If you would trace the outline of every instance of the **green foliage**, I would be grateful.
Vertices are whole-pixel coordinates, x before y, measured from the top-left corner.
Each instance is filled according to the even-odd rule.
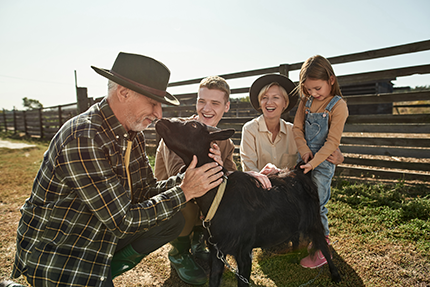
[[[38,109],[43,108],[43,106],[40,102],[40,101],[34,99],[30,99],[26,97],[24,97],[23,100],[23,106],[28,109]]]
[[[230,102],[235,103],[245,102],[249,103],[250,101],[249,96],[245,96],[245,97],[232,98],[231,97]]]
[[[146,147],[146,151],[149,161],[150,164],[153,169],[154,169],[155,165],[155,160],[156,148],[154,147]]]
[[[422,86],[415,86],[417,87],[410,89],[413,91],[419,91],[430,90],[430,85],[426,85]]]
[[[328,205],[333,258],[342,275],[342,283],[335,285],[331,282],[327,265],[321,269],[304,269],[298,263],[301,258],[307,255],[306,246],[297,252],[283,253],[285,252],[273,253],[256,248],[253,253],[252,279],[255,286],[266,286],[270,287],[283,286],[297,286],[308,283],[312,286],[426,286],[429,282],[428,275],[428,268],[430,260],[430,197],[427,186],[410,186],[401,181],[395,184],[370,183],[356,184],[345,180],[333,182],[332,195]],[[37,148],[22,150],[0,150],[0,180],[2,200],[0,207],[1,220],[5,223],[0,226],[0,275],[10,276],[14,254],[10,247],[15,245],[16,235],[16,225],[21,215],[19,209],[29,194],[35,176],[43,158],[43,154],[48,146],[48,142],[32,142],[37,144]],[[141,268],[146,268],[156,265],[159,269],[168,268],[164,286],[170,286],[176,275],[170,275],[170,265],[164,266],[159,259],[168,255],[164,254],[153,259],[147,258]],[[222,286],[237,286],[236,277],[231,271],[225,271]],[[151,166],[154,166],[155,147],[146,147]],[[4,133],[0,133],[0,137],[15,141]],[[234,159],[240,167],[239,157]],[[136,286],[124,283],[119,286]],[[182,286],[178,279],[177,286]],[[24,283],[24,279],[20,279]]]
[[[357,234],[372,233],[381,233],[390,238],[417,243],[419,250],[430,253],[430,197],[427,186],[406,186],[403,181],[392,185],[388,184],[354,184],[347,181],[340,181],[332,189],[331,201],[332,221],[339,228],[347,229],[348,232]]]

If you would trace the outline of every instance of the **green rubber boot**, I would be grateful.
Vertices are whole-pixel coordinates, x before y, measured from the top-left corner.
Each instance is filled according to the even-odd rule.
[[[129,244],[118,252],[114,254],[111,264],[111,269],[112,279],[120,275],[136,266],[147,254],[140,254],[135,251],[131,245],[132,244]]]
[[[205,261],[209,261],[210,257],[210,252],[208,248],[204,239],[204,227],[202,226],[195,226],[193,230],[194,232],[192,237],[191,248],[191,253],[196,257],[200,259]]]
[[[0,287],[26,287],[26,285],[22,285],[18,283],[12,282],[14,281],[5,280],[0,282]]]
[[[171,242],[172,248],[168,253],[168,257],[172,265],[176,271],[181,280],[188,284],[195,285],[202,285],[206,283],[207,279],[206,274],[202,267],[197,264],[194,260],[192,256],[189,251],[191,245],[189,236],[185,236],[183,237],[179,237]]]

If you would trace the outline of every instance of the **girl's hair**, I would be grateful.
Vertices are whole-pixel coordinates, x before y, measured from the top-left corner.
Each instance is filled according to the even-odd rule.
[[[303,64],[300,71],[300,78],[298,87],[299,93],[302,97],[309,98],[310,96],[307,91],[304,87],[304,82],[308,79],[329,81],[332,76],[334,77],[334,83],[331,89],[331,95],[338,95],[343,98],[339,85],[339,84],[335,75],[332,67],[330,63],[327,59],[320,55],[316,55],[306,60]]]
[[[278,86],[284,99],[285,99],[286,107],[285,105],[284,111],[289,105],[289,98],[288,94],[284,88],[277,82],[272,82],[272,83],[265,85],[260,91],[258,95],[258,101],[259,105],[264,94],[273,86]],[[261,110],[261,105],[260,108]]]

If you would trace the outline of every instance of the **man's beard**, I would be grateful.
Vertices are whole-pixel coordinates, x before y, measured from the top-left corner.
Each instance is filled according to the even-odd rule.
[[[134,131],[139,132],[144,130],[145,129],[154,121],[156,120],[156,117],[152,116],[147,116],[139,120],[138,120],[132,115],[128,114],[127,116],[127,120],[129,123],[129,127],[131,131]],[[151,122],[151,123],[145,123],[146,120],[150,120]]]

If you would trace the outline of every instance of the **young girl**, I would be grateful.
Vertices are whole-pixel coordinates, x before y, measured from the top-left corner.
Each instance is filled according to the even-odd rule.
[[[295,116],[293,130],[298,150],[305,164],[301,166],[305,173],[312,171],[312,178],[318,188],[321,218],[328,243],[329,241],[329,232],[327,215],[328,211],[325,206],[330,198],[330,188],[331,182],[335,169],[335,165],[326,160],[339,146],[345,122],[348,116],[348,109],[346,103],[343,99],[336,76],[328,60],[321,56],[317,55],[308,59],[301,67],[299,84],[298,88],[301,96],[301,100]],[[327,262],[319,249],[314,257],[308,256],[301,260],[301,265],[306,268],[317,268],[327,263]]]

